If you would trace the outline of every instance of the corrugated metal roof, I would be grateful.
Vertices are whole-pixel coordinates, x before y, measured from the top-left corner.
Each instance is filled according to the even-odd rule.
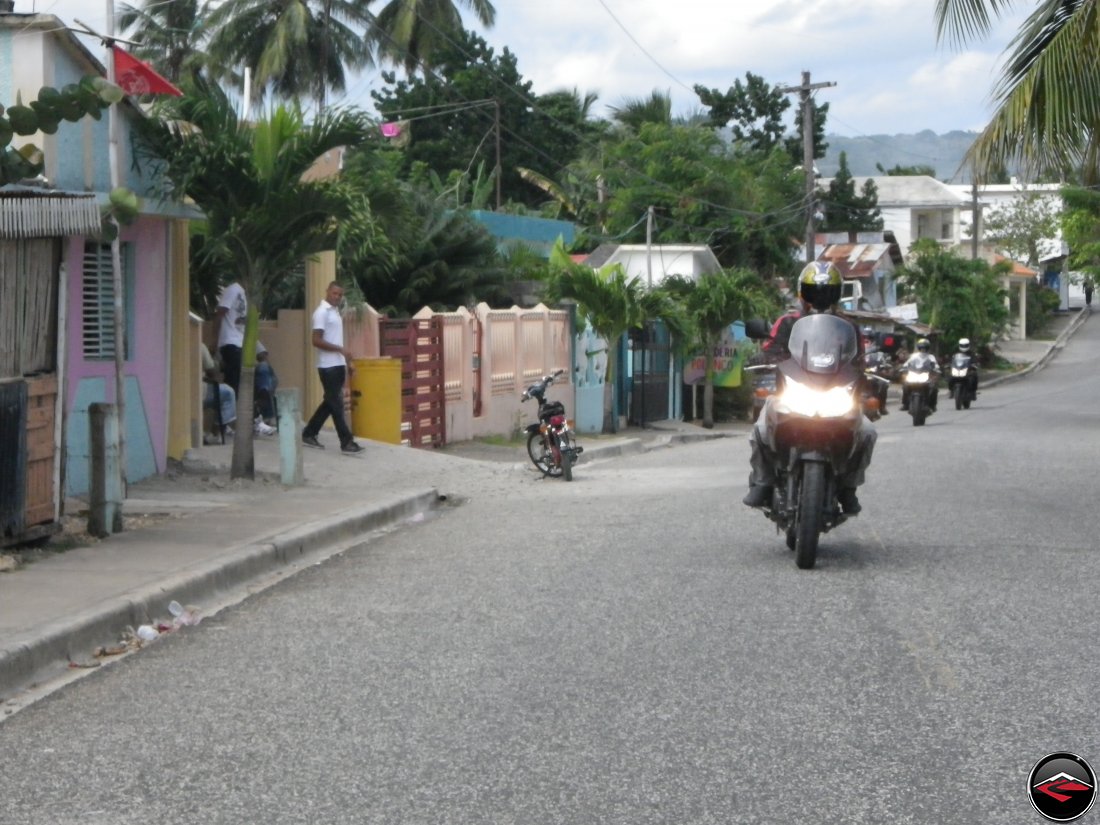
[[[871,277],[875,269],[881,265],[884,259],[891,259],[890,243],[846,243],[844,244],[831,244],[825,247],[819,258],[835,264],[845,279],[859,279]]]
[[[0,239],[97,235],[101,228],[101,217],[94,193],[79,193],[38,190],[27,187],[2,187],[0,191]]]

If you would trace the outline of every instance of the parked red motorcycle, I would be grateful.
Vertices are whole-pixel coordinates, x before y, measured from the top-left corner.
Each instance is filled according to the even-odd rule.
[[[572,481],[572,469],[584,448],[576,444],[571,423],[566,417],[564,405],[558,401],[545,401],[546,389],[565,371],[560,368],[551,375],[544,376],[540,381],[526,388],[521,396],[521,403],[533,398],[538,402],[538,422],[527,426],[527,450],[532,463],[547,477],[561,477],[568,481]]]

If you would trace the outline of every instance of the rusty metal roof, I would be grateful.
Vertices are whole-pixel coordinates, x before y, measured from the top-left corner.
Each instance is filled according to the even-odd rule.
[[[819,260],[826,260],[836,265],[844,279],[861,279],[871,277],[876,268],[880,268],[885,258],[895,267],[901,260],[895,260],[892,249],[896,245],[884,243],[856,243],[828,244],[819,256]]]

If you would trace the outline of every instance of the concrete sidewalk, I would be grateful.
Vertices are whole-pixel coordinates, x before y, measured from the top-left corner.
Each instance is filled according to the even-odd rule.
[[[507,495],[517,472],[533,473],[522,447],[499,447],[474,441],[426,451],[362,440],[364,452],[351,456],[340,454],[333,433],[322,434],[328,450],[304,449],[305,484],[295,488],[281,485],[279,450],[275,439],[255,439],[256,481],[229,481],[232,444],[207,446],[191,450],[180,468],[132,486],[123,507],[127,528],[121,533],[58,553],[45,552],[28,564],[0,576],[0,720],[71,674],[116,658],[95,656],[98,648],[134,650],[139,646],[131,633],[142,625],[171,625],[170,602],[197,606],[205,616],[318,561],[427,514],[451,500],[471,495]],[[707,431],[691,423],[665,421],[644,429],[631,428],[615,436],[580,436],[585,449],[582,463],[703,439],[747,435],[750,424],[736,421]],[[1087,311],[1072,311],[1055,319],[1049,340],[1005,343],[999,347],[1005,358],[1027,366],[1016,373],[983,381],[983,388],[1025,376],[1047,362],[1087,318]]]

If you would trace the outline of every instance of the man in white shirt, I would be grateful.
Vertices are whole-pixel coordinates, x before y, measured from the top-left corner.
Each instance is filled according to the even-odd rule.
[[[334,280],[328,286],[325,297],[313,313],[311,326],[312,334],[312,343],[317,353],[317,367],[324,394],[323,400],[302,431],[302,442],[311,447],[324,448],[316,437],[330,415],[338,435],[342,452],[357,453],[363,449],[356,443],[344,416],[343,390],[346,378],[352,367],[350,362],[351,354],[344,346],[342,317],[340,311],[344,289]]]
[[[247,312],[247,297],[244,289],[236,280],[222,288],[216,313],[218,321],[218,338],[217,343],[225,381],[237,394],[239,390],[243,342]]]

